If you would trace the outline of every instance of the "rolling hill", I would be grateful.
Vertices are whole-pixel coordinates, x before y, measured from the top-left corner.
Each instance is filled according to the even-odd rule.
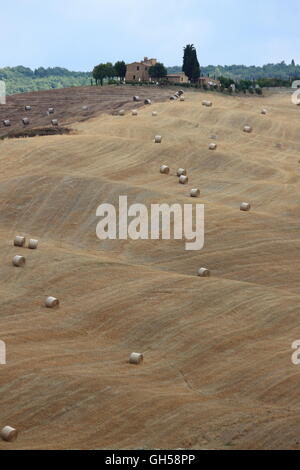
[[[82,121],[80,107],[87,102],[78,95],[68,112],[68,99],[58,111],[61,125],[73,127],[73,135],[0,140],[0,201],[1,289],[0,324],[1,338],[7,345],[7,366],[1,366],[1,427],[8,424],[20,430],[19,439],[11,444],[0,442],[0,449],[95,449],[178,448],[201,449],[299,449],[300,409],[298,399],[299,369],[291,363],[291,343],[300,337],[299,312],[300,286],[299,235],[300,198],[299,193],[299,108],[291,104],[289,95],[281,94],[264,97],[233,97],[188,91],[184,102],[165,100],[166,96],[153,96],[153,105],[140,107],[138,116],[131,115],[134,104],[114,96],[115,89],[111,89],[111,101]],[[99,241],[96,236],[96,209],[102,202],[117,204],[119,195],[127,195],[130,203],[205,203],[205,248],[198,252],[186,252],[183,241]],[[16,234],[40,239],[39,250],[16,249],[11,243]],[[58,310],[48,310],[42,305],[47,294],[59,297],[61,304]],[[178,167],[187,168],[190,179],[188,186],[179,185],[175,174]],[[24,254],[27,260],[25,269],[15,269],[10,261],[14,254]],[[132,351],[144,353],[144,364],[136,367],[127,363]],[[197,268],[207,266],[211,271],[211,278],[197,278]],[[202,196],[196,201],[188,197],[190,187],[200,187]],[[238,209],[243,200],[252,204],[252,212],[244,213]],[[164,162],[171,167],[171,175],[160,175],[159,168]],[[45,109],[54,103],[50,96],[39,95]],[[213,99],[213,108],[201,107],[203,97]],[[217,151],[208,150],[212,135],[216,136]],[[152,140],[157,133],[163,136],[162,144],[156,146]],[[125,106],[126,116],[112,115],[121,106]],[[253,126],[252,134],[243,133],[244,124]],[[268,110],[268,115],[261,115],[261,107]]]

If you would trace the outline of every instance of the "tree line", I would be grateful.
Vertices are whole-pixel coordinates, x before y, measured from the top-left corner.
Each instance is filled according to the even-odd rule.
[[[219,79],[221,76],[235,80],[252,80],[265,79],[292,80],[300,77],[300,65],[297,65],[293,59],[289,65],[283,61],[277,64],[272,63],[261,66],[230,65],[210,65],[201,67],[201,75]],[[168,67],[168,73],[177,73],[181,71],[181,66],[174,66],[172,67]]]
[[[40,67],[36,69],[32,69],[28,67],[21,66],[0,68],[0,76],[2,80],[8,79],[13,76],[26,77],[34,79],[36,78],[57,77],[76,77],[87,78],[91,76],[90,72],[78,72],[70,71],[67,69],[59,67],[47,67],[49,68]]]
[[[112,79],[116,77],[120,79],[120,80],[124,80],[126,75],[127,68],[125,62],[123,61],[118,61],[113,66],[113,64],[109,62],[105,63],[101,63],[98,65],[94,67],[92,75],[96,82],[96,86],[100,81],[101,87],[103,84],[104,79]]]
[[[5,81],[6,87],[6,91],[8,95],[19,93],[44,90],[69,87],[87,86],[90,85],[91,75],[89,72],[73,72],[59,67],[49,68],[41,68],[33,70],[29,68],[21,66],[11,67],[0,68],[0,80]]]

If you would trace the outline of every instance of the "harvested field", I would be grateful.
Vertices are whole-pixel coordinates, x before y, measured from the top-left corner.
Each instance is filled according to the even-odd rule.
[[[18,439],[13,443],[0,442],[0,449],[95,449],[178,448],[203,449],[300,449],[299,428],[298,379],[300,371],[291,361],[291,343],[300,337],[299,309],[300,285],[299,107],[291,105],[290,96],[276,95],[265,98],[239,98],[188,92],[185,103],[166,101],[163,91],[156,98],[149,92],[159,116],[152,118],[153,107],[140,105],[138,117],[110,115],[121,107],[130,110],[138,106],[128,98],[138,94],[143,99],[144,90],[129,87],[128,97],[120,98],[125,89],[107,90],[109,100],[93,104],[99,89],[91,89],[92,113],[110,111],[99,116],[80,114],[81,99],[68,108],[71,96],[56,102],[46,93],[44,101],[24,99],[33,109],[32,123],[40,127],[48,123],[35,121],[35,109],[55,107],[60,122],[74,130],[74,134],[4,140],[0,142],[0,222],[1,274],[0,337],[7,345],[7,366],[0,366],[1,427],[9,425],[19,430]],[[102,203],[118,204],[119,195],[128,195],[129,203],[205,203],[205,248],[198,252],[185,252],[183,241],[99,241],[96,236],[96,208]],[[12,246],[16,235],[39,239],[37,251]],[[189,185],[179,185],[176,174],[177,168],[185,168],[189,177]],[[11,261],[16,254],[26,256],[26,266],[21,269],[13,268]],[[133,351],[143,354],[144,362],[137,366],[127,363]],[[60,308],[47,309],[44,302],[49,295],[60,299]],[[212,134],[218,136],[218,148],[213,153],[208,149]],[[211,276],[203,278],[196,275],[201,266],[209,269]],[[251,203],[251,212],[239,211],[243,200]],[[200,198],[189,198],[192,187],[201,189]],[[164,136],[161,145],[154,145],[153,139],[158,134]],[[170,174],[160,174],[161,164],[170,166]],[[213,107],[201,106],[203,99],[213,100]],[[242,131],[246,124],[254,128],[250,135]],[[53,95],[63,97],[66,90],[57,90]],[[264,117],[259,113],[264,106],[269,112]]]
[[[109,113],[117,113],[122,108],[126,110],[132,109],[133,97],[138,93],[142,101],[136,104],[135,108],[143,106],[143,100],[149,97],[154,102],[164,101],[169,98],[170,93],[170,89],[153,87],[125,86],[108,86],[100,87],[95,86],[93,87],[77,87],[60,89],[18,94],[7,97],[7,104],[0,106],[0,138],[8,134],[21,132],[24,128],[22,120],[25,116],[30,119],[30,123],[26,126],[26,130],[33,128],[46,128],[51,125],[52,118],[58,119],[60,125],[65,127],[76,121],[84,121],[100,114],[104,112]],[[3,121],[7,119],[11,120],[11,128],[4,127]],[[47,111],[54,107],[54,113],[50,115]],[[31,106],[31,111],[25,111],[25,106]]]

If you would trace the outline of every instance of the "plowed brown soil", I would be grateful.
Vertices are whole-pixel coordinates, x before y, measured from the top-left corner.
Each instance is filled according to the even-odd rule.
[[[38,92],[25,93],[8,96],[6,105],[0,105],[0,137],[13,133],[26,132],[31,129],[47,127],[52,126],[51,121],[56,118],[59,122],[59,126],[66,126],[76,121],[85,121],[104,112],[109,113],[117,113],[121,108],[128,109],[132,106],[134,95],[140,96],[141,101],[135,104],[135,108],[142,106],[145,99],[149,98],[156,101],[164,101],[169,98],[170,94],[174,93],[174,88],[160,88],[152,86],[147,87],[135,86],[103,86],[105,87],[96,86],[92,87],[76,87],[42,91]],[[5,127],[3,123],[4,120],[11,120],[11,127]],[[29,119],[29,125],[24,125],[22,121],[25,117]],[[54,114],[48,114],[48,108],[54,108]],[[31,106],[31,111],[25,111],[25,106]]]

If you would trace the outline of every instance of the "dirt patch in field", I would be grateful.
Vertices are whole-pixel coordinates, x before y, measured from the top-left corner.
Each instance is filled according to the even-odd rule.
[[[47,128],[42,128],[28,129],[21,131],[11,131],[6,134],[2,136],[0,136],[0,139],[3,140],[7,138],[9,139],[18,138],[30,138],[40,136],[61,135],[74,133],[73,129],[63,127],[59,127],[55,128],[45,127]]]
[[[52,118],[58,120],[59,127],[66,128],[72,123],[85,121],[102,113],[115,114],[121,109],[129,110],[143,106],[145,98],[152,100],[153,104],[167,100],[171,94],[174,94],[174,88],[160,88],[152,86],[104,86],[75,87],[69,88],[18,94],[7,97],[7,103],[4,105],[0,105],[0,137],[12,133],[26,133],[28,129],[45,128],[51,127]],[[4,124],[5,119],[10,121],[10,132]],[[30,123],[26,125],[26,131],[22,120],[27,117]],[[142,101],[135,103],[132,98],[138,95]],[[31,106],[30,110],[26,111],[25,106]],[[53,108],[53,113],[49,113],[49,108]],[[50,135],[48,133],[38,135]]]

